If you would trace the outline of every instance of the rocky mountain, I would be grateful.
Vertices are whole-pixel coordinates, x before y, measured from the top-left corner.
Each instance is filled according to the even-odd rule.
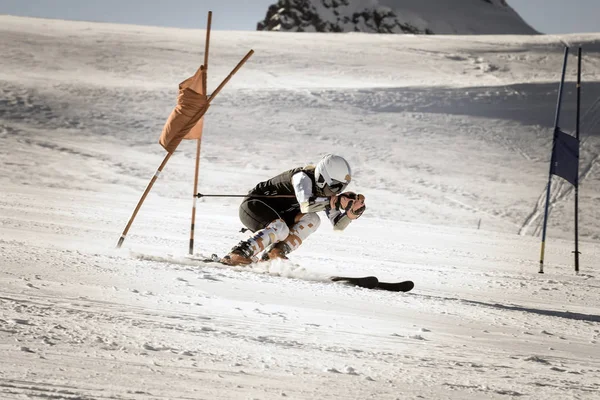
[[[287,31],[296,32],[360,32],[383,33],[440,34],[534,34],[538,33],[530,26],[507,4],[506,0],[279,0],[268,8],[265,19],[257,24],[257,30]]]

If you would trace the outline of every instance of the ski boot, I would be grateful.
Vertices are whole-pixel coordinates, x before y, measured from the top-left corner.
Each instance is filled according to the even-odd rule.
[[[229,254],[223,257],[220,261],[221,263],[232,266],[248,265],[254,262],[254,251],[252,247],[248,241],[242,241],[233,247]]]
[[[281,259],[288,260],[287,254],[291,252],[289,245],[285,241],[281,241],[269,247],[263,254],[260,261],[268,261],[277,259]]]

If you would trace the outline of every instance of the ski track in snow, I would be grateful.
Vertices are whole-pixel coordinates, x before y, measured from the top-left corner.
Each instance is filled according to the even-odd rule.
[[[294,165],[317,160],[323,152],[336,151],[346,156],[354,168],[353,189],[367,195],[368,213],[339,235],[325,224],[286,262],[234,269],[190,259],[187,254],[195,145],[183,142],[145,202],[121,250],[113,249],[138,198],[165,154],[156,141],[175,100],[175,87],[201,63],[202,31],[0,17],[0,265],[0,398],[105,399],[489,399],[597,398],[600,388],[600,295],[598,214],[600,86],[599,35],[436,37],[212,32],[210,86],[215,87],[250,47],[257,53],[215,100],[208,114],[202,146],[200,192],[243,193],[257,182]],[[554,182],[545,275],[537,274],[540,212],[547,175],[553,117],[563,40],[586,47],[582,123],[581,274],[572,274],[572,189],[562,182]],[[240,238],[236,198],[198,201],[195,257],[226,253]],[[332,275],[375,275],[384,281],[413,280],[417,286],[410,294],[373,291],[325,281]],[[561,127],[574,127],[574,68],[571,62]]]

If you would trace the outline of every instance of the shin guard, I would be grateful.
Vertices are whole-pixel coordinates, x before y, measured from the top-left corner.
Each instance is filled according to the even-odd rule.
[[[300,219],[293,227],[289,229],[289,235],[285,239],[286,244],[289,246],[290,251],[296,250],[308,236],[316,231],[320,225],[320,218],[317,213],[309,213],[304,215]]]

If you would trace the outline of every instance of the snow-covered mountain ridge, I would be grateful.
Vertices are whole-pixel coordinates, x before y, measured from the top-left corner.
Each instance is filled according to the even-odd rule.
[[[533,34],[538,33],[531,27],[503,0],[328,0],[279,0],[269,7],[265,19],[257,24],[257,30],[291,31],[296,32],[352,32],[430,34]]]

